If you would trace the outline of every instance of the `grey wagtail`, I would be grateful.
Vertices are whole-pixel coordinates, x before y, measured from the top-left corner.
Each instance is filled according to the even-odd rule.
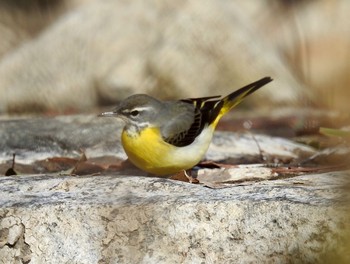
[[[220,99],[221,96],[216,96],[197,98],[193,98],[175,101],[160,101],[150,96],[143,94],[132,95],[124,100],[111,112],[104,112],[99,116],[114,116],[123,120],[125,124],[121,137],[123,147],[130,161],[139,168],[149,173],[157,175],[168,175],[192,168],[202,159],[208,148],[212,138],[215,129],[221,117],[242,101],[246,97],[273,80],[269,77],[265,77],[242,88]]]

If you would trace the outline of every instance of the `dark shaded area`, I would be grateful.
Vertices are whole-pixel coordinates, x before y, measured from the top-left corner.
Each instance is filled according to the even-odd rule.
[[[50,9],[54,9],[58,7],[63,4],[64,4],[65,0],[0,0],[0,8],[4,8],[12,10],[18,10],[31,12],[34,11],[46,12],[50,10]]]
[[[100,118],[91,116],[87,119],[81,118],[66,118],[57,119],[46,117],[29,119],[7,120],[0,121],[0,148],[3,153],[15,153],[19,155],[21,151],[46,152],[55,152],[64,154],[68,152],[75,151],[95,145],[102,141],[107,144],[116,146],[118,126],[118,122],[112,122],[106,121],[93,123],[94,119],[98,120]],[[113,134],[115,139],[109,136]]]
[[[0,146],[2,156],[7,161],[0,164],[0,175],[33,174],[56,173],[75,175],[104,174],[112,172],[116,174],[145,175],[132,165],[119,158],[123,153],[119,138],[123,124],[114,119],[91,116],[63,116],[54,118],[50,117],[4,120],[0,121]],[[348,148],[348,142],[342,137],[329,137],[319,134],[319,126],[330,125],[335,120],[334,116],[317,115],[313,113],[295,114],[279,116],[255,115],[254,118],[245,117],[237,111],[221,122],[218,129],[232,131],[245,130],[244,135],[248,129],[251,133],[251,140],[255,140],[256,146],[261,152],[253,155],[240,155],[215,162],[209,160],[198,164],[199,168],[228,168],[243,164],[261,164],[265,167],[272,168],[282,177],[291,177],[302,174],[343,170],[349,169],[347,157],[348,151],[343,152],[342,148]],[[266,153],[260,146],[254,135],[263,132],[275,136],[288,137],[317,149],[316,154],[306,153],[298,153],[296,157]],[[14,153],[18,159],[10,159]],[[90,156],[97,151],[98,157]],[[249,122],[250,128],[243,124]],[[22,162],[27,159],[31,162]]]

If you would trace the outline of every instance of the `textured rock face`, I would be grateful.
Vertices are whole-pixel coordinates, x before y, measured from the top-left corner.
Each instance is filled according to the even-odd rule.
[[[79,157],[83,150],[88,157],[96,157],[108,155],[112,155],[125,160],[126,156],[121,146],[120,135],[124,124],[121,120],[114,118],[99,118],[95,115],[72,115],[53,118],[6,119],[0,120],[0,163],[11,160],[13,153],[16,153],[16,161],[28,164],[33,161],[50,157],[60,156]],[[218,161],[230,158],[255,157],[259,157],[259,146],[267,154],[284,158],[293,159],[314,153],[313,149],[302,144],[298,144],[290,140],[277,137],[271,137],[264,135],[253,135],[249,133],[241,133],[219,132],[218,130],[215,134],[211,145],[206,155],[207,159]]]
[[[346,252],[347,245],[343,243],[349,223],[348,205],[339,189],[344,183],[345,173],[334,173],[294,177],[283,180],[257,182],[253,184],[238,184],[226,189],[215,190],[196,185],[156,178],[113,176],[65,177],[42,176],[8,177],[0,178],[0,253],[3,263],[70,263],[257,263],[319,263],[328,252]]]
[[[8,169],[13,152],[17,153],[15,169],[21,176],[0,177],[0,260],[5,263],[252,263],[318,263],[325,259],[334,261],[334,256],[349,262],[349,240],[350,218],[348,193],[344,191],[350,172],[333,172],[285,178],[288,174],[276,177],[269,166],[234,166],[228,169],[200,169],[197,174],[200,182],[217,189],[166,179],[146,177],[126,176],[124,170],[100,170],[97,175],[90,171],[88,176],[68,176],[64,168],[59,172],[39,175],[28,172],[24,165],[30,166],[31,162],[50,157],[80,157],[79,149],[83,148],[88,158],[112,154],[120,158],[125,158],[118,139],[122,124],[114,119],[102,119],[95,116],[68,116],[64,117],[9,120],[4,118],[0,123],[0,175],[5,174],[3,168]],[[318,152],[311,148],[286,139],[246,133],[216,132],[206,158],[217,161],[231,159],[239,162],[242,158],[269,162],[260,157],[262,152],[265,157],[294,163]]]

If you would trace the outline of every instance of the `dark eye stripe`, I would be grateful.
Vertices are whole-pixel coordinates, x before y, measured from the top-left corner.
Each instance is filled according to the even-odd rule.
[[[135,117],[139,115],[139,111],[137,110],[132,110],[130,113],[130,115]]]

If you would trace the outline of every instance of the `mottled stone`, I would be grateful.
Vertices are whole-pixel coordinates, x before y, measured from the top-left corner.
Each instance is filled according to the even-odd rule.
[[[120,136],[124,123],[116,118],[102,118],[95,115],[72,115],[70,116],[61,116],[53,118],[47,118],[7,119],[0,120],[0,162],[8,161],[12,159],[12,154],[15,153],[17,162],[30,163],[36,160],[58,156],[79,157],[83,151],[88,158],[110,155],[123,159],[127,158],[122,148],[120,140]],[[218,161],[229,159],[260,159],[261,151],[267,156],[276,157],[276,160],[281,159],[291,160],[308,156],[316,152],[313,148],[283,138],[264,135],[259,135],[246,132],[235,133],[229,132],[221,132],[217,131],[214,135],[213,140],[206,155],[207,159]]]
[[[330,173],[295,177],[283,180],[257,182],[249,185],[239,184],[223,189],[211,189],[201,186],[164,179],[146,177],[108,176],[69,177],[45,176],[0,177],[0,232],[1,236],[0,255],[11,264],[14,259],[27,259],[34,263],[172,263],[245,263],[249,262],[272,263],[317,263],[329,252],[344,252],[347,246],[339,242],[346,238],[346,231],[349,226],[348,204],[340,190],[344,183],[346,173]],[[11,236],[11,231],[17,235]]]
[[[206,157],[217,161],[231,159],[238,160],[251,157],[263,164],[198,171],[198,177],[204,184],[195,185],[167,179],[119,175],[124,171],[104,171],[98,175],[76,176],[63,176],[57,173],[34,175],[0,176],[0,256],[3,263],[77,263],[292,263],[318,263],[326,256],[342,256],[345,260],[349,259],[347,237],[350,224],[347,193],[343,190],[347,183],[349,172],[333,172],[292,177],[270,173],[261,156],[293,161],[316,153],[314,149],[285,139],[248,133],[216,132]],[[119,139],[122,123],[115,119],[92,116],[66,116],[53,118],[1,119],[0,124],[0,143],[2,161],[10,161],[13,152],[17,153],[15,168],[20,163],[30,164],[38,159],[55,156],[80,157],[82,148],[88,157],[111,155],[121,158],[125,158]]]

